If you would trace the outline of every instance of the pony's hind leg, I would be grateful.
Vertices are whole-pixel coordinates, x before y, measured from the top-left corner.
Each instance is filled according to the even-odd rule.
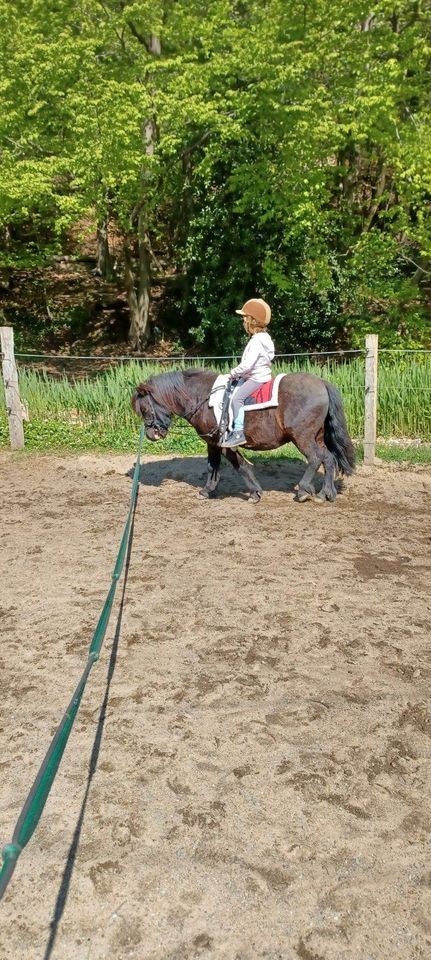
[[[230,448],[225,448],[225,456],[244,479],[247,487],[250,492],[250,501],[256,503],[261,499],[263,491],[255,476],[252,464],[243,457],[237,450]]]
[[[315,498],[319,501],[323,501],[327,500],[332,502],[336,499],[337,493],[335,482],[337,467],[335,458],[325,445],[323,445],[323,464],[325,472],[323,486]]]
[[[208,450],[207,477],[206,484],[199,492],[200,496],[208,499],[213,497],[216,495],[216,491],[220,478],[220,472],[221,452],[219,448],[208,444],[207,446]]]
[[[315,497],[316,493],[314,482],[315,475],[324,459],[324,452],[314,438],[308,443],[304,442],[303,439],[294,441],[299,450],[303,453],[307,460],[307,466],[303,476],[299,482],[297,492],[295,498],[298,502],[304,502]]]
[[[299,484],[296,499],[300,502],[312,499],[318,502],[334,501],[337,495],[337,490],[335,485],[336,463],[334,456],[325,445],[323,437],[323,431],[319,431],[316,438],[309,444],[296,444],[301,451],[307,458],[308,464],[304,474]],[[324,468],[324,480],[320,491],[316,494],[314,482],[315,474],[322,463]]]
[[[337,465],[335,457],[326,445],[325,441],[324,426],[319,431],[316,437],[316,443],[321,451],[322,461],[324,469],[324,478],[322,486],[320,490],[314,499],[318,502],[331,501],[335,501],[337,494],[337,490],[335,484],[335,480],[337,473]]]

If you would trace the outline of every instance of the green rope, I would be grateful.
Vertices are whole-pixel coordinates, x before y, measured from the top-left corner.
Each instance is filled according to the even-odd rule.
[[[91,641],[87,663],[69,705],[55,734],[26,800],[16,825],[11,842],[4,847],[2,852],[3,864],[0,873],[0,901],[6,889],[14,871],[18,858],[32,836],[40,819],[70,735],[91,668],[99,657],[109,620],[118,581],[121,575],[128,546],[132,521],[137,499],[140,468],[140,456],[145,433],[144,424],[141,428],[134,472],[129,510],[112,576],[112,582]]]

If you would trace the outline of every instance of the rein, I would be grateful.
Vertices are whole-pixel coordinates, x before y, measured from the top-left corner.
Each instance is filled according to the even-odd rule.
[[[201,408],[210,398],[214,393],[218,392],[223,389],[224,389],[222,385],[221,386],[214,388],[210,391],[209,395],[202,400],[191,414],[187,414],[185,418],[189,423],[195,415]],[[201,438],[208,437],[212,437],[220,432],[220,427],[216,423],[216,427],[212,431],[202,434],[197,430],[198,434]]]
[[[160,434],[165,430],[165,426],[158,417],[151,392],[147,391],[145,395],[147,397],[151,411],[152,417],[151,422],[147,426],[156,430]],[[191,423],[191,421],[204,404],[207,403],[212,394],[224,389],[222,385],[212,389],[209,394],[202,399],[191,413],[185,411],[184,418]],[[198,435],[202,438],[208,437],[210,438],[219,433],[219,425],[216,424],[216,427],[211,431],[202,434],[197,430]],[[169,410],[164,408],[168,414],[169,414]],[[163,406],[162,402],[159,406]]]

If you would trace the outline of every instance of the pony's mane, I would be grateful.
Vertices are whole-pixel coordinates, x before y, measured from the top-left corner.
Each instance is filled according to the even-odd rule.
[[[159,398],[161,402],[166,404],[169,408],[175,409],[179,397],[184,400],[190,400],[190,395],[187,388],[193,385],[193,380],[210,371],[199,368],[189,368],[184,370],[179,370],[152,376],[148,382],[154,389],[154,393],[155,399]]]

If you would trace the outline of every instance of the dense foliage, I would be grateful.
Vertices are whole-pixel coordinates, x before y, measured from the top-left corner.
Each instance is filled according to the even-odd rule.
[[[250,295],[265,296],[274,308],[274,335],[279,350],[357,346],[366,331],[380,333],[382,345],[430,346],[431,238],[430,211],[431,184],[430,65],[431,5],[428,0],[379,0],[371,7],[357,0],[165,0],[0,0],[1,98],[0,232],[3,268],[41,264],[68,248],[71,228],[82,222],[98,233],[101,269],[128,292],[131,347],[144,347],[149,335],[151,285],[155,276],[176,274],[176,321],[184,344],[192,337],[208,349],[223,351],[238,347],[240,334],[233,309]],[[107,242],[115,236],[117,262],[113,265]]]

